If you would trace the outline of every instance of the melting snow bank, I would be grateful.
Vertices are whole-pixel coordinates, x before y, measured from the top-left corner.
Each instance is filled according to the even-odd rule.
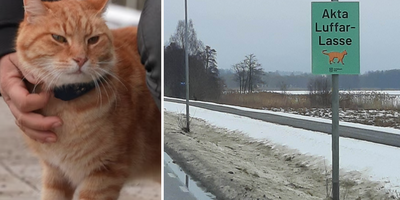
[[[277,190],[282,193],[271,194],[270,198],[274,199],[279,196],[287,199],[289,190],[307,199],[318,196],[318,200],[326,196],[326,177],[330,178],[331,152],[331,136],[322,133],[269,123],[240,116],[191,107],[191,116],[205,120],[207,123],[200,120],[201,125],[192,124],[193,135],[178,135],[186,138],[181,140],[182,145],[187,139],[194,143],[187,148],[192,148],[191,152],[197,152],[204,147],[194,145],[207,144],[201,155],[207,155],[211,158],[215,153],[220,159],[213,160],[208,158],[210,165],[204,173],[210,176],[222,177],[231,176],[233,181],[241,182],[235,178],[239,173],[253,176],[248,184],[252,183],[251,188],[240,183],[243,190],[232,189],[239,194],[247,194],[259,187],[265,193]],[[356,197],[351,199],[361,198],[383,199],[392,195],[397,195],[400,190],[400,160],[398,156],[400,152],[398,148],[345,138],[340,138],[340,161],[342,189],[341,194]],[[164,102],[165,111],[180,113],[185,111],[185,105],[176,103]],[[168,123],[176,126],[178,120],[166,121],[172,117],[167,114],[165,118],[165,143],[171,138],[168,132]],[[227,169],[221,174],[209,175],[207,170],[218,170]],[[229,182],[223,182],[222,187],[233,187]],[[208,125],[208,123],[214,126],[226,128],[227,129],[217,129]],[[247,154],[242,154],[244,148],[249,148]],[[258,182],[265,179],[275,179],[268,182]],[[231,141],[226,145],[221,145],[220,142]],[[262,168],[269,165],[271,161],[276,162],[266,168]],[[209,156],[207,151],[215,150]],[[200,156],[196,156],[191,160],[196,160]],[[215,163],[222,163],[216,168]],[[197,125],[201,128],[194,129]],[[175,126],[173,130],[179,130]],[[257,194],[257,198],[263,198]]]

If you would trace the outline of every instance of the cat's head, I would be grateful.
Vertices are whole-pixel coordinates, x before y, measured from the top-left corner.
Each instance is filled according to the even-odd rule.
[[[112,35],[101,15],[104,12],[107,5],[107,0],[64,0],[52,2],[43,2],[40,0],[24,0],[25,14],[24,20],[20,25],[16,44],[16,48],[19,60],[24,71],[31,74],[43,83],[47,90],[61,85],[84,83],[96,80],[108,73],[114,65],[116,60],[113,45]]]

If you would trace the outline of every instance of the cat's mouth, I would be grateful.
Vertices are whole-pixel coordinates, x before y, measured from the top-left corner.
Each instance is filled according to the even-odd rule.
[[[73,84],[79,84],[83,82],[87,82],[93,79],[91,76],[91,74],[87,72],[81,70],[77,70],[77,71],[65,73],[64,78],[65,79],[70,80],[68,81],[67,81],[60,85]]]
[[[84,73],[80,70],[82,69],[78,69],[77,71],[69,73],[69,74],[74,75],[80,74]]]
[[[70,69],[66,69],[68,70],[67,73],[69,75],[73,75],[86,74],[88,70],[86,69],[90,68],[91,62],[86,60],[87,61],[81,61],[84,63],[77,64],[79,63],[74,63],[71,67],[70,65]]]

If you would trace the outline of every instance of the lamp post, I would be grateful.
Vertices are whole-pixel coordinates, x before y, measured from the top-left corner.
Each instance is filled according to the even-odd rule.
[[[189,63],[188,56],[188,33],[187,14],[187,0],[185,0],[185,46],[184,44],[185,50],[185,59],[186,77],[186,116],[186,124],[187,132],[190,132],[190,128],[189,119],[190,115],[189,114],[189,66],[188,61]]]

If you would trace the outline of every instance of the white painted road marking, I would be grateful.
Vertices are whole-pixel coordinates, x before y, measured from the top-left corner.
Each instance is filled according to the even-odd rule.
[[[180,189],[184,192],[189,192],[187,188],[183,186],[179,186]]]
[[[173,178],[177,178],[177,176],[176,175],[172,173],[168,173],[169,176]]]

